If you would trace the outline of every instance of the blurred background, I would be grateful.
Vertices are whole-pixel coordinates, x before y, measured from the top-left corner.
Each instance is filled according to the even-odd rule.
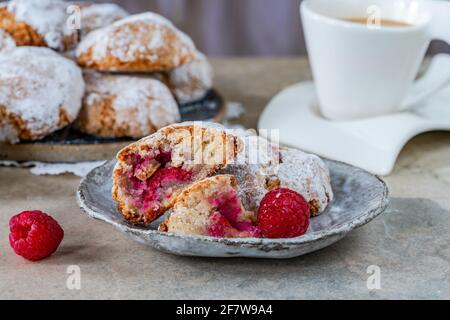
[[[98,3],[107,2],[114,2],[120,5],[132,13],[136,13],[149,10],[159,13],[167,17],[192,37],[200,50],[211,56],[247,55],[260,56],[283,56],[304,55],[306,52],[299,14],[299,5],[302,0],[105,0],[91,1]],[[436,40],[430,47],[430,53],[450,52],[450,47]]]

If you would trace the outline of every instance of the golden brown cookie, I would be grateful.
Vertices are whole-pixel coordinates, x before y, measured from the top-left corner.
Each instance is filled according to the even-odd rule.
[[[159,15],[148,12],[142,14],[134,15],[116,22],[109,26],[91,32],[82,40],[77,50],[78,63],[84,67],[107,71],[138,72],[147,72],[168,71],[194,60],[196,49],[191,39],[185,34],[176,28],[170,21]]]
[[[18,46],[46,46],[59,51],[64,51],[74,46],[78,39],[78,30],[69,27],[67,23],[68,15],[66,11],[67,4],[63,1],[59,0],[11,0],[0,7],[0,29],[2,29],[12,36]]]
[[[86,85],[86,89],[82,109],[75,125],[80,131],[90,134],[103,137],[124,137],[141,138],[150,134],[163,127],[181,121],[178,106],[168,88],[161,82],[155,79],[121,75],[106,74],[87,69],[83,73]]]
[[[16,143],[20,140],[38,140],[67,125],[75,120],[81,107],[81,100],[84,90],[84,84],[80,68],[73,62],[65,58],[48,48],[30,47],[19,47],[0,54],[0,142]]]

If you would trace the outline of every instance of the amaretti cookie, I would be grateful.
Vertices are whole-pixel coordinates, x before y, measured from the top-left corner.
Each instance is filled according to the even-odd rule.
[[[241,144],[239,138],[226,132],[222,126],[216,125],[203,125],[194,123],[185,123],[169,126],[161,129],[152,135],[130,145],[119,152],[117,156],[118,161],[115,167],[113,175],[113,199],[118,202],[118,209],[130,223],[147,225],[160,216],[173,206],[175,200],[182,190],[197,181],[213,175],[233,161],[239,151]]]
[[[316,216],[324,211],[333,198],[333,193],[331,185],[329,169],[323,161],[318,156],[303,152],[297,149],[287,148],[280,149],[280,162],[277,174],[275,180],[281,187],[293,190],[299,193],[307,200],[312,216]]]
[[[78,63],[85,67],[106,71],[141,72],[147,72],[168,71],[190,62],[194,59],[196,49],[191,39],[185,34],[179,30],[167,19],[154,13],[149,12],[141,14],[134,15],[118,21],[108,26],[89,33],[81,42],[77,50]]]
[[[117,4],[110,3],[106,3],[98,4],[91,3],[89,4],[80,5],[81,23],[81,31],[83,37],[90,32],[107,26],[130,15],[128,12]]]
[[[213,68],[205,55],[197,51],[193,61],[175,69],[170,72],[168,78],[169,87],[170,87],[176,98],[182,104],[199,100],[205,96],[208,91],[213,87]]]
[[[68,16],[66,9],[68,4],[61,0],[12,0],[0,7],[0,28],[12,36],[18,46],[46,46],[59,51],[64,51],[74,46],[78,40],[78,32],[75,28],[71,28],[67,22]]]
[[[333,198],[333,194],[330,182],[329,170],[323,161],[317,156],[305,153],[297,149],[279,148],[261,137],[253,136],[243,138],[245,142],[242,151],[238,156],[237,164],[230,165],[220,173],[234,175],[238,182],[239,195],[245,207],[249,210],[256,211],[263,197],[270,191],[281,187],[290,189],[302,195],[308,203],[312,216],[316,216],[323,212]]]
[[[181,121],[178,106],[170,91],[163,83],[156,79],[100,73],[92,70],[86,70],[83,72],[86,85],[85,95],[83,99],[83,106],[75,125],[80,131],[90,134],[103,137],[124,137],[141,138],[150,134],[163,127]]]
[[[20,140],[38,140],[74,121],[78,114],[81,107],[81,101],[84,90],[84,84],[80,68],[73,62],[65,58],[48,48],[30,47],[19,47],[0,54],[0,142],[16,143]]]
[[[252,212],[246,211],[238,197],[236,180],[233,176],[227,175],[218,175],[197,182],[182,192],[177,198],[172,211],[166,220],[160,225],[159,230],[167,232],[218,237],[232,238],[243,237],[258,237],[259,233],[256,223],[256,214]]]

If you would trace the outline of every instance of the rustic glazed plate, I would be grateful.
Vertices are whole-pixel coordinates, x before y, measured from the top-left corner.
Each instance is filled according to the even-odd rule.
[[[70,126],[59,130],[43,139],[38,141],[28,142],[24,142],[16,144],[0,144],[0,160],[25,161],[60,162],[75,162],[101,160],[112,158],[120,149],[130,144],[133,140],[129,138],[102,138],[82,133]],[[226,104],[221,94],[217,90],[212,89],[200,100],[193,102],[179,105],[182,121],[207,121],[222,122],[226,111]]]
[[[111,198],[112,179],[111,178],[115,159],[95,169],[84,178],[79,187],[77,197],[81,209],[91,217],[107,222],[137,241],[168,253],[187,256],[220,257],[279,258],[291,258],[315,251],[331,245],[344,237],[348,232],[369,222],[383,212],[388,204],[388,189],[383,181],[367,172],[345,164],[332,161],[326,161],[330,169],[332,182],[335,198],[324,213],[317,217],[312,218],[308,232],[302,237],[287,239],[262,239],[250,238],[228,239],[165,233],[157,230],[159,224],[163,218],[156,221],[147,228],[133,226],[127,223],[116,209],[116,204]]]

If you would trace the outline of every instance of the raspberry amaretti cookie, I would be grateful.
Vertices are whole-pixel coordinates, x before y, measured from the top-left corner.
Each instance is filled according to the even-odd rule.
[[[163,127],[180,121],[180,113],[176,102],[168,88],[161,81],[154,79],[102,73],[86,69],[83,73],[86,85],[86,89],[82,109],[75,125],[80,131],[90,134],[103,137],[125,137],[140,138],[148,135]]]
[[[149,12],[141,14],[134,15],[115,22],[109,26],[91,32],[82,40],[77,49],[77,56],[79,64],[84,67],[107,71],[140,72],[146,72],[167,71],[190,62],[194,59],[196,50],[193,42],[188,36],[178,29],[167,19],[154,13]]]
[[[178,197],[174,205],[173,211],[164,222],[160,225],[159,230],[167,232],[230,238],[245,237],[258,237],[259,233],[256,223],[256,214],[245,210],[238,197],[236,180],[233,176],[227,175],[219,175],[199,181],[183,191]]]
[[[2,29],[12,36],[18,46],[46,46],[59,51],[67,50],[74,46],[78,40],[78,31],[74,28],[70,28],[67,22],[68,16],[66,11],[67,3],[61,0],[12,0],[0,6],[0,29]]]
[[[113,199],[118,202],[118,209],[130,223],[147,225],[163,214],[174,205],[175,200],[182,190],[197,181],[213,175],[233,162],[242,145],[239,138],[230,134],[220,125],[189,123],[176,124],[161,129],[152,135],[130,145],[119,152],[117,156],[117,162],[113,175]]]
[[[81,70],[75,63],[63,57],[50,49],[42,47],[18,47],[0,54],[0,142],[16,143],[20,140],[38,140],[63,127],[74,121],[78,114],[81,107],[81,101],[84,91],[84,83]]]

